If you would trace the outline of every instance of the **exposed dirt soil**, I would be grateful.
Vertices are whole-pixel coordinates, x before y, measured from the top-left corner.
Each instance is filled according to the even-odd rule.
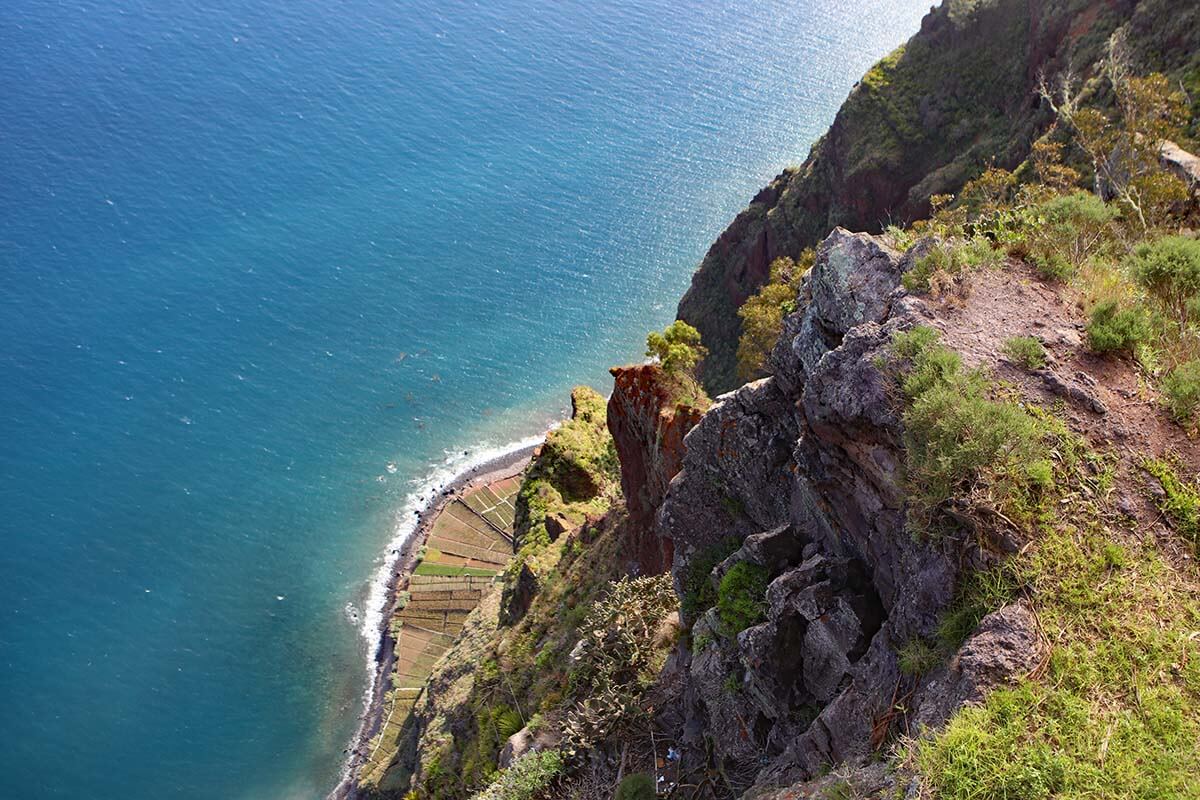
[[[960,294],[927,300],[932,326],[941,330],[944,344],[961,354],[967,366],[988,368],[998,380],[1016,387],[1025,399],[1053,408],[1057,406],[1068,426],[1098,449],[1114,454],[1119,460],[1114,490],[1109,500],[1114,524],[1138,537],[1153,536],[1168,559],[1180,567],[1195,568],[1191,548],[1170,530],[1169,523],[1154,504],[1154,496],[1162,492],[1156,481],[1139,466],[1146,456],[1177,459],[1181,474],[1194,478],[1200,468],[1200,442],[1175,423],[1162,406],[1158,392],[1139,374],[1136,365],[1125,359],[1097,356],[1087,350],[1085,333],[1086,319],[1069,286],[1050,285],[1036,277],[1027,265],[1010,259],[1003,268],[973,273]],[[1033,372],[1007,358],[1003,352],[1006,340],[1020,336],[1034,336],[1046,346],[1048,366]]]

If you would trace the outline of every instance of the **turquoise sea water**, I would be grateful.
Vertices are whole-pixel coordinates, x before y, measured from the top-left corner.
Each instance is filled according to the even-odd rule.
[[[317,798],[334,786],[367,680],[371,579],[423,482],[489,450],[537,432],[564,410],[572,383],[608,386],[607,365],[639,359],[645,330],[665,324],[705,248],[766,179],[805,154],[859,74],[914,30],[928,2],[535,2],[216,0],[8,0],[0,22],[0,701],[0,798]]]

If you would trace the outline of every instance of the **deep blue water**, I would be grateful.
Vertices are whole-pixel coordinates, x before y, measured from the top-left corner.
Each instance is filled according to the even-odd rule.
[[[607,365],[639,359],[645,330],[665,324],[705,248],[758,187],[788,163],[799,163],[859,74],[914,30],[929,1],[669,2],[286,0],[8,0],[0,20],[0,758],[0,798],[315,798],[332,787],[361,706],[367,642],[346,608],[364,609],[368,584],[409,500],[431,470],[536,432],[564,409],[572,383],[607,387]]]

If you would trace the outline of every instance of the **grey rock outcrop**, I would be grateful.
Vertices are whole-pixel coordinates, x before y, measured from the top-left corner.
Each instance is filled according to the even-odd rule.
[[[940,668],[929,677],[914,698],[913,730],[918,731],[939,728],[962,704],[980,702],[987,691],[1004,685],[1029,673],[1038,667],[1046,652],[1034,615],[1025,602],[1016,602],[986,616],[947,665]]]
[[[970,537],[916,538],[906,529],[902,414],[890,365],[892,336],[922,320],[926,308],[900,288],[900,279],[920,252],[896,253],[879,238],[837,229],[820,245],[815,262],[769,361],[775,374],[722,397],[687,436],[683,468],[672,481],[658,515],[659,534],[674,542],[673,575],[682,597],[689,577],[717,543],[737,540],[741,547],[713,569],[713,583],[740,561],[764,567],[769,578],[763,621],[741,632],[725,631],[715,610],[696,614],[686,696],[692,737],[684,743],[690,757],[707,758],[710,751],[731,786],[758,791],[815,779],[829,764],[863,765],[906,712],[896,709],[896,690],[921,688],[900,671],[896,650],[908,641],[932,637],[941,614],[954,597],[960,569],[981,559]],[[1025,668],[1029,646],[1015,611],[988,622],[936,679],[951,707],[974,699],[987,686]],[[931,725],[944,711],[930,700],[921,712]]]

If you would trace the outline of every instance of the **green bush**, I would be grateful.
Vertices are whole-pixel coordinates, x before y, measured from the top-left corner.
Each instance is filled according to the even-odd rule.
[[[1069,280],[1075,274],[1075,267],[1065,258],[1057,253],[1033,253],[1030,260],[1036,274],[1044,281],[1061,283]]]
[[[515,761],[509,768],[505,770],[483,791],[473,796],[475,800],[536,800],[544,796],[553,781],[562,773],[564,764],[562,755],[557,750],[549,750],[528,753]]]
[[[1192,360],[1179,365],[1168,374],[1161,382],[1161,388],[1166,406],[1177,421],[1181,423],[1187,423],[1193,421],[1200,406],[1200,361]]]
[[[726,634],[732,636],[764,619],[766,610],[765,594],[769,580],[768,572],[764,567],[746,562],[739,562],[726,573],[719,584],[717,592],[717,610]]]
[[[1189,304],[1200,292],[1200,241],[1182,236],[1166,236],[1155,241],[1139,244],[1125,260],[1124,264],[1136,282],[1163,303],[1181,323],[1189,321]]]
[[[752,380],[762,374],[768,356],[780,334],[785,316],[795,311],[802,278],[814,262],[814,252],[809,248],[803,252],[798,260],[778,258],[771,264],[769,280],[737,310],[742,326],[737,353],[739,378],[746,381]]]
[[[1087,328],[1087,337],[1090,348],[1099,354],[1119,353],[1132,354],[1137,346],[1149,340],[1152,330],[1148,314],[1141,307],[1121,308],[1116,300],[1108,300],[1097,305],[1091,315]]]
[[[1017,520],[1026,519],[1039,505],[1047,487],[1046,476],[1028,468],[1039,462],[1053,434],[1052,425],[1013,401],[990,399],[991,384],[979,370],[963,371],[958,355],[935,343],[937,337],[918,328],[896,336],[893,352],[901,357],[901,386],[908,402],[904,415],[910,519],[922,530],[939,517],[943,505],[953,498],[969,507],[980,503]]]
[[[1008,339],[1003,346],[1003,353],[1014,362],[1029,370],[1037,370],[1045,366],[1047,362],[1047,353],[1041,341],[1032,336],[1023,336]]]
[[[684,619],[690,623],[717,603],[717,593],[710,578],[714,567],[738,549],[741,543],[736,537],[729,537],[705,548],[691,558],[684,572],[683,581],[683,596],[681,602],[681,609]]]
[[[1049,280],[1066,280],[1090,257],[1104,249],[1110,240],[1111,224],[1119,214],[1118,210],[1095,195],[1087,192],[1076,192],[1072,194],[1058,196],[1039,204],[1034,213],[1041,220],[1033,236],[1035,250],[1034,261],[1035,268],[1042,277]]]
[[[622,780],[614,796],[614,800],[654,800],[657,795],[654,780],[651,776],[645,773],[636,773],[627,776]]]

